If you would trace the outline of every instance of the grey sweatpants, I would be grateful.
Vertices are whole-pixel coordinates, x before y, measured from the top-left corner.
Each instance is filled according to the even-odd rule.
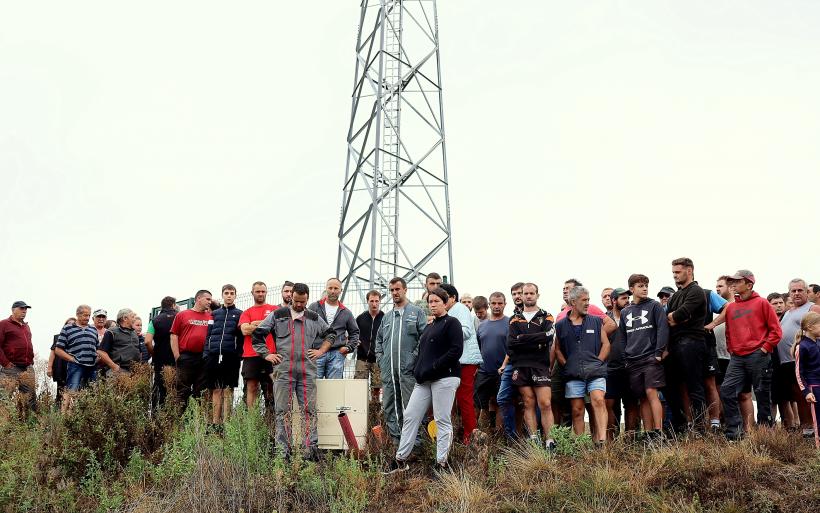
[[[404,418],[398,450],[395,457],[400,460],[407,460],[414,446],[420,425],[432,402],[434,417],[437,429],[437,451],[436,458],[438,463],[442,464],[446,463],[452,440],[452,430],[451,413],[454,402],[456,391],[460,384],[460,377],[448,377],[433,381],[415,385],[404,413]]]

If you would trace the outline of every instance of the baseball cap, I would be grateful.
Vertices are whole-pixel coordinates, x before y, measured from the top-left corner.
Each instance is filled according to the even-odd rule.
[[[107,317],[107,311],[104,309],[98,309],[93,312],[92,317],[104,316]]]
[[[25,308],[27,309],[32,307],[23,301],[15,301],[12,305],[12,309],[17,308]]]
[[[742,269],[737,271],[734,275],[729,278],[731,280],[746,280],[753,284],[755,283],[755,278],[753,273],[750,270]]]
[[[614,288],[610,296],[613,301],[617,299],[619,297],[624,294],[631,295],[631,293],[629,290],[622,288]]]
[[[657,297],[661,297],[662,295],[666,295],[670,296],[674,294],[675,290],[671,287],[667,286],[663,286],[659,292],[658,291]]]

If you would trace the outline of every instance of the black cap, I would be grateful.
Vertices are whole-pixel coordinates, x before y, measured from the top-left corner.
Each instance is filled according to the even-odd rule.
[[[15,301],[12,305],[12,309],[17,308],[25,308],[27,309],[32,307],[23,301]]]
[[[665,286],[658,292],[657,297],[665,296],[663,295],[669,296],[673,295],[676,291],[671,287],[667,286]]]

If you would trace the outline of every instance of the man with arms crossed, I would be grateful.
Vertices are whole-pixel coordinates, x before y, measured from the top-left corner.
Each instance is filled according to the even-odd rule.
[[[550,383],[551,348],[555,332],[553,316],[537,306],[538,288],[534,283],[528,283],[523,286],[523,309],[514,313],[510,321],[507,345],[509,364],[513,366],[512,384],[518,387],[524,401],[524,421],[531,441],[539,443],[538,428],[536,420],[536,401],[541,413],[541,424],[545,447],[549,450],[554,450],[555,444],[551,436],[551,431],[553,424]]]

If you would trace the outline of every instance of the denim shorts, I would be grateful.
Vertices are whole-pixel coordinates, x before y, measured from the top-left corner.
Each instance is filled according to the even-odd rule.
[[[589,381],[577,380],[568,381],[565,386],[565,397],[568,399],[584,398],[585,395],[595,390],[606,392],[606,378],[597,378]]]

